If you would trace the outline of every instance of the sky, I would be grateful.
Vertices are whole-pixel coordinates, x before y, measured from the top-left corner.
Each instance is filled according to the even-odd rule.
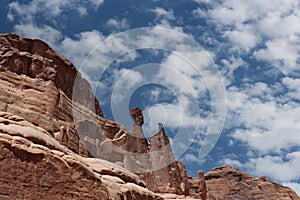
[[[266,176],[275,181],[290,187],[300,194],[300,25],[300,0],[266,0],[262,1],[222,0],[211,1],[207,0],[142,0],[138,1],[132,0],[57,0],[53,1],[41,0],[32,0],[14,1],[2,0],[0,28],[1,33],[14,32],[26,37],[42,39],[71,61],[90,82],[107,119],[114,119],[131,130],[132,121],[128,114],[128,110],[133,107],[142,107],[145,119],[144,134],[149,138],[157,129],[157,123],[162,121],[169,136],[175,156],[185,164],[189,175],[196,176],[199,168],[207,172],[214,167],[229,164],[254,176]]]

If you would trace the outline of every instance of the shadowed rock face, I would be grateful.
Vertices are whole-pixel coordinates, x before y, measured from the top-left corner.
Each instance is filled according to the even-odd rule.
[[[142,126],[144,124],[144,120],[142,112],[143,111],[139,108],[131,108],[129,112],[132,117],[133,117],[135,124],[139,125],[137,126]]]
[[[128,131],[121,125],[114,121],[105,119],[97,100],[94,96],[87,81],[83,79],[72,64],[53,50],[45,43],[39,40],[26,39],[14,34],[0,35],[0,186],[0,199],[139,199],[203,199],[249,199],[288,199],[299,200],[298,196],[290,189],[277,184],[263,177],[254,178],[247,174],[230,167],[217,168],[205,175],[200,170],[196,179],[187,176],[185,166],[174,158],[168,137],[162,124],[159,124],[158,131],[149,138],[149,144],[141,128],[144,123],[142,110],[138,108],[131,109],[129,113],[134,119],[132,131]],[[75,89],[79,92],[74,95],[73,88],[76,77],[78,82]],[[79,121],[74,120],[76,115],[81,117]]]

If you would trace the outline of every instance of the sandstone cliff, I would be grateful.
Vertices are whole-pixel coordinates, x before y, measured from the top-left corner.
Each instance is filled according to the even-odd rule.
[[[14,34],[2,34],[0,38],[0,173],[0,199],[159,199],[214,199],[300,199],[291,189],[277,184],[263,177],[255,178],[230,167],[217,168],[205,175],[200,170],[197,178],[191,178],[186,173],[185,166],[174,158],[168,137],[163,126],[159,124],[157,132],[150,137],[149,142],[144,138],[142,127],[144,122],[142,112],[139,108],[130,109],[129,113],[134,119],[132,130],[127,130],[121,125],[116,122],[105,119],[98,102],[94,96],[87,81],[83,79],[74,66],[45,43],[41,41],[24,38]],[[73,88],[75,80],[79,80],[79,89],[84,92],[84,97],[73,95]],[[81,117],[81,121],[75,120],[74,114]]]

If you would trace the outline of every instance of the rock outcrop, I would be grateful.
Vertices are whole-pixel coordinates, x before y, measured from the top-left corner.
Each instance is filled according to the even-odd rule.
[[[100,159],[83,157],[75,153],[66,147],[60,144],[45,130],[30,123],[21,117],[5,112],[0,112],[0,179],[0,199],[113,199],[162,199],[159,195],[155,194],[146,188],[144,183],[140,180],[138,176],[115,164]]]
[[[88,156],[88,151],[81,142],[76,130],[72,113],[73,113],[72,99],[73,85],[76,78],[80,79],[81,86],[88,96],[95,99],[87,81],[81,78],[76,69],[70,62],[61,56],[45,43],[39,40],[35,40],[24,38],[14,34],[0,35],[0,79],[1,83],[0,92],[0,110],[9,112],[23,117],[30,122],[43,128],[56,137],[60,142],[68,147],[72,150],[82,155]],[[84,114],[86,110],[92,110],[101,117],[103,117],[98,101],[94,99],[94,105],[90,105],[90,101],[78,102],[86,108],[81,112]]]
[[[227,200],[235,199],[246,200],[250,199],[271,200],[298,200],[300,199],[295,192],[288,188],[278,184],[264,177],[253,178],[248,174],[244,172],[241,172],[236,169],[229,166],[224,166],[222,167],[214,168],[213,170],[205,175],[205,179],[207,190],[207,199],[218,200]]]
[[[162,124],[158,124],[158,130],[147,140],[144,136],[142,127],[144,123],[142,110],[138,108],[132,108],[129,112],[133,119],[133,127],[130,131],[115,121],[105,119],[98,102],[91,90],[90,86],[71,63],[56,52],[41,40],[23,38],[14,34],[2,34],[0,38],[0,183],[0,199],[140,199],[199,199],[203,200],[234,199],[286,199],[299,200],[298,196],[290,189],[277,184],[263,177],[253,178],[249,175],[228,166],[214,169],[206,175],[200,170],[197,178],[192,178],[187,175],[185,167],[182,163],[174,158],[167,134]],[[76,89],[80,93],[74,93],[75,82]]]

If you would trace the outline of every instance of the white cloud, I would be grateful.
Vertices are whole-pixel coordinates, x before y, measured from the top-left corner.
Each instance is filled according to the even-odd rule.
[[[82,6],[78,6],[77,9],[78,13],[79,11],[80,16],[84,16],[88,14],[87,8]]]
[[[265,175],[271,177],[276,180],[281,182],[285,182],[293,180],[298,180],[300,177],[300,167],[299,169],[300,161],[300,152],[291,152],[293,153],[288,153],[285,158],[286,158],[286,161],[282,160],[282,156],[266,156],[255,159],[251,159],[249,163],[250,167],[256,175],[264,174]]]
[[[296,70],[298,65],[297,62],[300,57],[300,50],[298,45],[292,43],[288,40],[284,38],[279,38],[281,39],[277,39],[267,42],[266,44],[266,48],[264,49],[259,50],[254,53],[256,59],[260,60],[264,60],[271,63],[276,67],[280,69],[284,74],[288,74]]]
[[[172,9],[166,10],[165,9],[160,7],[155,7],[157,8],[153,9],[150,10],[156,14],[156,17],[157,21],[159,19],[174,20],[175,19],[174,14]]]
[[[193,9],[192,13],[195,18],[206,18],[207,17],[207,13],[206,10],[199,8],[198,8],[194,10]]]
[[[129,24],[128,20],[124,18],[120,20],[112,18],[110,18],[106,23],[107,26],[113,28],[117,30],[122,30],[129,29]]]
[[[32,0],[26,3],[20,3],[16,1],[9,4],[9,11],[6,17],[11,21],[18,20],[14,28],[15,32],[22,35],[24,37],[37,38],[43,40],[72,61],[77,67],[92,49],[104,39],[101,33],[93,30],[76,34],[74,40],[68,37],[64,37],[63,33],[58,28],[54,28],[59,22],[59,26],[63,26],[59,20],[61,15],[62,15],[69,11],[78,11],[79,15],[83,16],[87,14],[90,9],[96,10],[104,1],[102,0],[88,0],[83,2],[78,0],[57,0],[53,1],[41,0]],[[46,25],[47,23],[40,25],[38,22],[39,17],[50,21],[53,25]]]
[[[245,62],[242,58],[238,57],[230,56],[232,57],[230,57],[226,59],[222,59],[221,62],[224,66],[222,69],[222,73],[225,74],[225,78],[226,76],[228,81],[229,79],[229,82],[225,84],[227,85],[230,84],[234,81],[234,74],[233,74],[235,70],[241,67],[248,67],[249,64]]]
[[[194,2],[199,3],[209,3],[211,1],[209,0],[194,0]]]
[[[67,37],[61,42],[60,46],[60,50],[62,54],[72,61],[75,66],[80,67],[81,62],[85,59],[92,50],[94,48],[99,44],[105,39],[101,32],[95,30],[91,30],[93,31],[82,32],[75,35],[75,39],[74,39]],[[95,66],[97,62],[95,61]]]
[[[221,160],[221,164],[225,165],[229,165],[234,167],[239,168],[243,167],[243,165],[240,161],[228,158]]]
[[[296,70],[299,60],[300,49],[299,51],[300,38],[299,34],[300,30],[300,26],[298,22],[300,19],[300,2],[291,0],[284,1],[280,0],[271,0],[261,1],[257,0],[251,1],[225,0],[218,3],[211,3],[210,8],[207,12],[203,12],[200,7],[193,11],[195,17],[199,16],[204,17],[220,31],[230,42],[225,44],[230,50],[239,55],[247,54],[252,48],[259,47],[254,55],[257,60],[270,63],[275,69],[279,69],[285,74],[293,73]]]
[[[15,31],[25,37],[40,39],[45,41],[50,45],[55,48],[57,48],[58,43],[62,38],[63,37],[61,32],[49,26],[45,25],[39,27],[33,24],[18,24],[20,25],[15,25]]]
[[[122,68],[124,69],[119,70],[115,70],[113,77],[115,77],[115,82],[113,87],[114,91],[113,89],[112,101],[113,101],[116,103],[121,102],[123,101],[125,97],[127,97],[130,92],[135,90],[136,88],[143,79],[143,75],[137,71],[132,70]]]
[[[232,136],[243,143],[248,148],[256,152],[253,154],[249,154],[248,158],[253,158],[251,169],[249,162],[241,164],[238,160],[226,160],[227,162],[237,166],[245,166],[249,171],[256,170],[257,174],[262,175],[266,174],[277,179],[283,180],[284,173],[288,173],[286,181],[290,181],[293,177],[292,172],[298,161],[295,157],[291,158],[291,154],[285,153],[294,147],[298,147],[300,139],[299,132],[300,111],[298,102],[300,93],[299,88],[299,82],[297,78],[285,78],[271,86],[261,82],[250,84],[243,83],[244,80],[251,82],[247,79],[241,80],[242,86],[238,88],[229,85],[235,83],[237,77],[233,72],[238,68],[242,66],[252,68],[251,63],[247,63],[238,56],[249,54],[253,49],[255,54],[250,57],[262,62],[272,67],[277,70],[279,69],[285,75],[289,74],[298,77],[298,68],[300,57],[300,39],[299,14],[300,2],[290,0],[284,1],[280,0],[252,1],[226,0],[216,3],[211,3],[201,0],[197,3],[208,3],[210,8],[206,13],[199,8],[194,10],[194,17],[202,17],[207,19],[227,40],[219,45],[230,50],[229,54],[235,54],[230,58],[221,61],[224,66],[222,72],[228,77],[226,85],[230,86],[227,91],[229,114],[226,126],[235,129]],[[277,168],[284,167],[280,175],[276,176],[275,172],[271,172],[263,171],[263,164],[274,164]],[[280,155],[277,161],[273,155],[275,153]],[[268,159],[269,163],[263,163],[263,158]],[[282,157],[289,158],[289,162],[282,159]],[[288,89],[287,93],[284,88]]]
[[[75,35],[75,39],[67,37],[61,43],[61,52],[75,64],[79,68],[80,72],[84,74],[87,79],[91,81],[98,81],[102,74],[109,66],[114,60],[118,63],[127,61],[131,61],[136,59],[138,55],[135,51],[130,51],[136,47],[134,47],[135,43],[133,44],[127,44],[131,42],[129,40],[128,42],[126,37],[118,36],[114,37],[113,34],[108,37],[104,37],[102,33],[96,30],[91,30],[93,31],[82,32]],[[122,54],[126,54],[125,56],[120,58]]]
[[[227,90],[228,104],[228,117],[231,123],[227,123],[227,127],[234,128],[232,136],[235,139],[242,142],[250,150],[247,154],[246,160],[243,164],[237,159],[224,159],[223,162],[246,170],[257,176],[265,175],[279,182],[287,182],[298,181],[300,172],[298,167],[300,163],[300,152],[292,149],[299,147],[300,135],[299,136],[300,124],[300,106],[294,99],[298,97],[299,80],[295,78],[291,78],[285,77],[279,82],[271,86],[262,82],[258,82],[251,84],[246,84],[242,87],[238,88],[232,86]],[[285,86],[287,91],[281,89]],[[278,91],[281,95],[278,96]]]
[[[239,28],[231,31],[225,31],[224,35],[227,36],[233,45],[236,45],[240,48],[237,49],[240,49],[246,52],[247,52],[257,45],[260,40],[260,39],[257,35],[256,37],[255,31],[251,26],[247,25],[242,25],[244,26],[239,26]],[[231,48],[235,49],[235,47],[234,46]]]
[[[287,96],[288,96],[293,99],[297,99],[300,100],[300,79],[285,77],[282,81],[284,85],[288,88],[288,91]]]
[[[281,100],[276,98],[271,94],[277,91],[263,83],[257,83],[248,88],[244,88],[236,91],[233,87],[229,89],[227,94],[229,102],[228,106],[229,110],[229,116],[233,124],[226,124],[230,127],[242,127],[234,131],[233,137],[247,144],[251,148],[253,148],[261,153],[262,155],[270,153],[279,153],[284,149],[288,149],[294,146],[297,146],[300,139],[300,135],[298,133],[300,129],[299,120],[300,122],[300,107],[292,101],[284,104],[278,103],[276,102]]]
[[[185,153],[187,154],[184,154],[183,160],[186,162],[192,162],[196,163],[200,165],[203,164],[203,160],[202,160],[198,157],[193,154],[189,153]]]
[[[250,161],[246,163],[242,163],[235,159],[226,158],[221,161],[222,164],[228,164],[237,168],[250,171],[253,176],[263,176],[261,175],[267,176],[276,181],[280,183],[293,189],[299,194],[300,184],[295,182],[299,179],[300,175],[300,171],[299,167],[300,161],[300,152],[291,152],[285,156],[272,156],[268,155],[263,157],[254,158],[250,158]],[[286,160],[283,160],[283,157],[285,157]]]
[[[300,11],[298,10],[293,12],[291,9],[292,13],[291,14],[283,15],[284,16],[281,15],[277,12],[268,13],[265,18],[262,19],[257,22],[257,26],[259,31],[264,35],[270,37],[277,37],[291,35],[295,34],[300,32],[300,26],[298,22],[299,22],[300,18]]]
[[[216,23],[221,24],[228,24],[226,25],[235,24],[239,24],[243,23],[247,21],[260,20],[269,13],[276,13],[280,14],[287,13],[291,10],[295,9],[299,6],[299,2],[291,0],[284,1],[280,0],[268,0],[262,1],[258,0],[250,1],[228,0],[224,0],[221,4],[217,5],[209,12],[211,17]]]
[[[198,125],[200,120],[199,116],[195,115],[192,113],[190,108],[194,106],[189,103],[191,103],[189,99],[185,96],[179,94],[178,98],[178,102],[170,103],[166,103],[156,104],[150,107],[146,107],[145,113],[149,113],[149,117],[152,117],[149,121],[149,126],[153,127],[153,128],[157,129],[157,123],[165,123],[165,126],[169,128],[174,129],[182,127],[194,127]]]
[[[98,1],[89,0],[84,2],[77,0],[57,0],[53,1],[43,0],[33,0],[28,3],[20,3],[16,1],[9,4],[9,11],[7,15],[8,19],[12,21],[17,17],[20,17],[22,22],[29,23],[33,23],[34,19],[35,19],[36,15],[42,15],[47,19],[57,21],[54,19],[64,12],[72,10],[76,10],[82,16],[87,14],[87,9],[97,9],[105,0],[96,0]]]
[[[89,2],[97,8],[102,4],[104,3],[104,0],[88,0],[88,2]]]

